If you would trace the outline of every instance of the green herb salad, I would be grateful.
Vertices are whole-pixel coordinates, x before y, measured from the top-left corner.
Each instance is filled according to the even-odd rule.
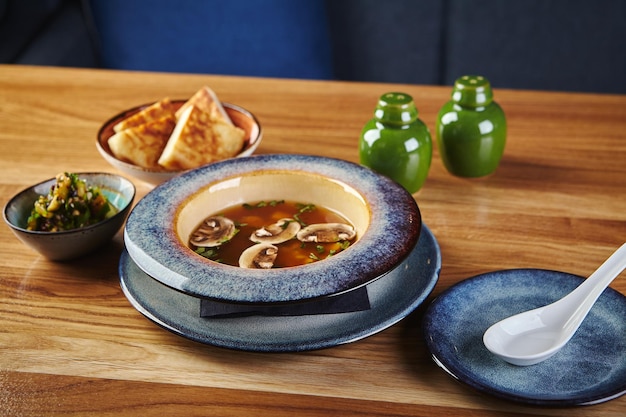
[[[57,175],[55,183],[47,195],[40,195],[36,201],[28,219],[27,229],[35,231],[55,232],[75,229],[91,225],[99,222],[114,215],[117,211],[97,186],[89,185],[76,174],[64,172]]]

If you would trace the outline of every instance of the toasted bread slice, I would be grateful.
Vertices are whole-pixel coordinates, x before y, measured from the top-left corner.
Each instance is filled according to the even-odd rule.
[[[176,123],[175,117],[172,112],[171,114],[156,120],[123,130],[115,134],[108,139],[108,144],[113,154],[119,159],[125,160],[139,166],[146,168],[159,168],[158,160],[170,137],[175,127]]]
[[[132,115],[116,124],[113,128],[115,132],[120,132],[123,130],[134,127],[168,116],[175,117],[175,109],[169,98],[165,98]]]
[[[205,86],[200,89],[176,111],[176,116],[178,120],[188,107],[194,106],[203,111],[214,115],[214,117],[220,117],[232,125],[232,122],[213,90],[206,86]]]
[[[245,131],[223,120],[194,106],[189,106],[181,115],[171,136],[161,156],[158,161],[159,165],[172,170],[195,168],[205,164],[232,157],[240,152],[244,143]]]

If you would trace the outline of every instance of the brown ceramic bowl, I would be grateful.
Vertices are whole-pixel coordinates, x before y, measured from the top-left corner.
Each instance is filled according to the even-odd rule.
[[[96,147],[105,160],[117,169],[126,174],[153,185],[157,185],[174,177],[185,171],[182,170],[176,171],[156,168],[151,169],[138,166],[127,161],[121,160],[114,156],[108,144],[108,140],[114,133],[113,127],[122,120],[140,111],[153,103],[147,103],[124,111],[116,115],[103,124],[99,131],[97,136]],[[257,118],[250,112],[241,107],[227,103],[222,103],[222,105],[235,126],[243,129],[246,133],[243,150],[235,157],[249,156],[256,150],[262,138],[262,128]],[[176,109],[183,105],[187,100],[173,100],[172,102]]]

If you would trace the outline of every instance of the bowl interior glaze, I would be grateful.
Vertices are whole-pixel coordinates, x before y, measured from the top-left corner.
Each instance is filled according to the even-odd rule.
[[[355,228],[357,232],[357,240],[364,234],[368,227],[370,220],[370,209],[365,199],[358,191],[341,181],[321,176],[295,171],[268,170],[230,178],[211,184],[194,194],[182,204],[176,218],[176,230],[182,242],[188,242],[191,234],[196,227],[209,215],[218,213],[226,208],[246,203],[252,203],[260,201],[283,200],[300,202],[323,207],[337,213],[348,220]]]

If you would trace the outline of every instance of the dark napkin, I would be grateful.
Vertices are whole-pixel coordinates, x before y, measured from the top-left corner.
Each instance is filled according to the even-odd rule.
[[[366,287],[361,287],[346,293],[327,297],[312,301],[289,304],[268,304],[260,305],[234,304],[202,299],[200,305],[200,316],[207,318],[219,318],[257,316],[293,316],[327,314],[343,313],[361,311],[370,309],[370,303]]]

